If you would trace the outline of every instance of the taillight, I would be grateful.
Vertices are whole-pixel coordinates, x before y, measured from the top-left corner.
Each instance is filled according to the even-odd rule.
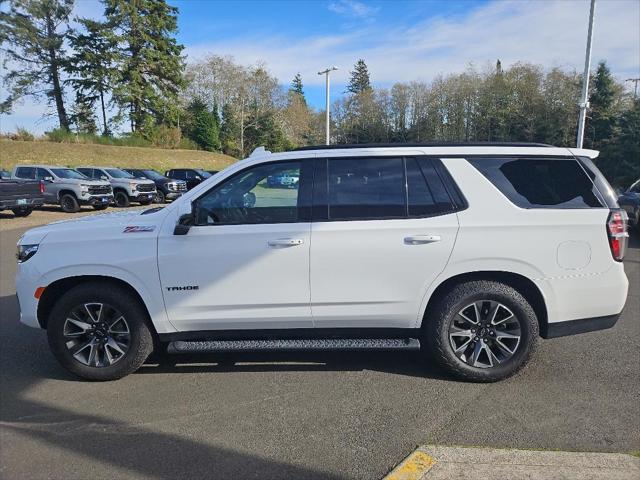
[[[41,194],[44,194],[45,192],[45,188],[44,181],[40,181],[39,189]]]
[[[611,252],[615,261],[623,261],[626,250],[628,234],[627,229],[627,216],[625,211],[620,209],[621,210],[611,210],[611,211],[607,220],[607,230]]]

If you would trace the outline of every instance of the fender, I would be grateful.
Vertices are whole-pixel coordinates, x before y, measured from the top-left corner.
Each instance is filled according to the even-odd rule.
[[[536,285],[544,300],[547,316],[549,313],[549,304],[554,302],[553,293],[547,289],[543,289],[539,281],[544,275],[538,268],[533,265],[523,261],[513,259],[501,258],[486,258],[467,261],[456,263],[449,263],[444,272],[437,276],[425,293],[422,299],[417,317],[414,324],[414,328],[420,328],[430,299],[439,286],[449,279],[466,274],[495,273],[504,273],[515,274],[527,278]]]
[[[45,285],[49,285],[56,281],[72,277],[93,276],[100,276],[114,278],[123,281],[132,287],[141,297],[146,307],[158,333],[171,333],[177,331],[168,318],[159,284],[157,289],[151,289],[147,287],[141,278],[127,270],[112,265],[98,264],[76,264],[76,265],[57,268],[48,272],[41,277],[41,282]]]

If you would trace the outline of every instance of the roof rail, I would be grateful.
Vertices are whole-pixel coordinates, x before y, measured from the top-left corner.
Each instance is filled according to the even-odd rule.
[[[539,143],[517,142],[436,142],[434,143],[378,143],[356,144],[341,144],[327,145],[305,146],[294,149],[294,151],[316,150],[335,149],[370,148],[395,147],[538,147],[553,148],[553,145]]]

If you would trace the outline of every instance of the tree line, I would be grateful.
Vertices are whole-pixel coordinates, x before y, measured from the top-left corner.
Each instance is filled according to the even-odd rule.
[[[112,137],[118,132],[166,147],[193,147],[243,157],[262,144],[274,152],[324,142],[324,112],[311,107],[306,101],[302,76],[298,73],[286,87],[261,64],[249,66],[239,65],[230,57],[215,55],[188,64],[176,39],[178,11],[164,0],[102,0],[103,19],[72,18],[73,0],[11,0],[8,10],[0,11],[0,42],[4,58],[3,82],[9,94],[0,104],[0,112],[9,113],[15,103],[26,97],[44,98],[52,106],[58,120],[60,136],[66,133]],[[430,82],[398,82],[386,88],[374,88],[365,60],[356,61],[346,89],[332,105],[332,143],[347,143],[458,141],[530,141],[566,146],[575,145],[581,78],[575,71],[519,63],[504,69],[500,62],[482,69],[471,67],[460,73],[436,77]],[[611,73],[603,61],[593,74],[584,146],[602,151],[599,167],[615,182],[628,183],[640,175],[640,104]]]

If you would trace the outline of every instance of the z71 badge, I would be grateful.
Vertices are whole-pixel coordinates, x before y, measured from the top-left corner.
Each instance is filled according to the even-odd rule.
[[[125,227],[123,233],[139,233],[152,232],[155,230],[155,226],[151,225],[152,226],[129,226]]]

